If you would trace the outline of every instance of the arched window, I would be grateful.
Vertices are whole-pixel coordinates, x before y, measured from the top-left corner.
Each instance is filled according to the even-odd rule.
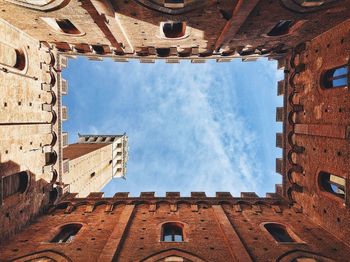
[[[344,65],[344,66],[339,67],[328,70],[323,74],[322,79],[322,83],[324,88],[328,89],[335,88],[339,88],[348,86],[348,82],[349,72],[348,66]]]
[[[274,223],[268,223],[263,226],[266,228],[266,229],[273,237],[277,242],[295,242],[295,241],[290,235],[287,230],[285,226],[280,224]]]
[[[2,198],[4,199],[17,193],[24,193],[26,190],[28,186],[29,182],[29,177],[27,172],[26,171],[22,171],[2,178]]]
[[[319,182],[322,189],[340,198],[344,199],[345,197],[345,179],[341,177],[325,172],[320,172],[319,177]]]
[[[270,36],[279,36],[283,35],[288,34],[290,29],[293,24],[293,21],[291,20],[281,20],[275,25],[267,35]]]
[[[60,228],[60,230],[56,236],[49,242],[54,243],[68,243],[72,242],[74,238],[82,227],[82,225],[78,224],[67,224]]]
[[[162,226],[162,241],[167,242],[182,242],[183,240],[183,227],[181,224],[171,222],[173,223],[167,223]]]
[[[186,27],[186,23],[184,22],[166,22],[160,25],[162,25],[162,30],[166,38],[179,38],[184,36],[185,35]]]
[[[82,33],[80,31],[70,20],[66,19],[57,19],[49,17],[43,17],[42,19],[51,27],[57,31],[61,32],[62,33],[73,35],[82,35]]]

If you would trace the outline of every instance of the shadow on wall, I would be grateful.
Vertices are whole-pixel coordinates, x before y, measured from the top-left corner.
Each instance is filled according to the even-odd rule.
[[[35,174],[29,170],[22,170],[20,165],[12,161],[0,163],[0,242],[2,242],[18,231],[35,217],[43,212],[58,199],[58,192],[51,182],[43,179],[36,180],[36,174]]]

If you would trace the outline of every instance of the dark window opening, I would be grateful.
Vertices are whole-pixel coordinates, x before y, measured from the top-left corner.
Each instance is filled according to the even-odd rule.
[[[222,9],[219,9],[220,12],[223,18],[228,21],[229,20],[232,18],[232,12],[227,11]]]
[[[104,54],[105,52],[103,46],[97,45],[92,45],[92,47],[96,54]]]
[[[177,223],[167,223],[162,226],[162,241],[167,242],[182,242],[183,240],[183,226]]]
[[[278,22],[267,35],[270,36],[277,36],[284,35],[288,33],[293,23],[293,21],[289,20],[282,20]]]
[[[263,225],[274,238],[277,242],[295,242],[295,241],[289,234],[286,229],[286,227],[280,224],[274,223],[270,223]]]
[[[117,145],[117,148],[121,148],[122,146],[121,142],[120,144],[119,142]]]
[[[110,160],[109,163],[109,165],[112,164],[113,160]]]
[[[319,177],[320,184],[323,190],[328,192],[343,199],[345,198],[345,179],[341,177],[325,172],[320,172]]]
[[[45,153],[45,165],[53,165],[55,164],[57,160],[57,156],[56,152],[49,152]]]
[[[4,199],[17,193],[24,193],[26,190],[28,186],[29,182],[29,177],[27,172],[26,171],[22,171],[3,178],[2,185],[2,195],[3,199]]]
[[[157,48],[156,51],[158,56],[161,57],[166,57],[170,55],[170,48]]]
[[[186,24],[183,22],[167,22],[163,24],[163,32],[166,38],[179,38],[184,36],[185,34]]]
[[[117,164],[122,164],[122,160],[117,160]]]
[[[122,168],[117,168],[117,172],[122,172]]]
[[[49,199],[50,203],[53,203],[57,200],[58,196],[58,192],[57,188],[54,188],[53,190],[49,192]]]
[[[72,242],[75,237],[81,228],[83,226],[79,224],[69,224],[62,227],[59,232],[50,242],[53,243],[68,243]]]
[[[326,71],[323,75],[322,84],[323,82],[323,87],[327,89],[335,88],[339,88],[348,86],[348,84],[349,70],[347,66],[342,66],[340,67],[331,69]]]
[[[69,34],[81,34],[81,33],[73,24],[70,20],[66,19],[56,19],[56,22],[57,24],[64,33]]]
[[[94,172],[90,174],[90,178],[93,178],[95,176],[95,172]]]
[[[26,58],[24,52],[20,50],[16,49],[15,52],[16,50],[16,63],[14,67],[20,70],[23,70],[25,68],[26,62]]]
[[[117,152],[117,156],[121,156],[122,154],[122,152]]]

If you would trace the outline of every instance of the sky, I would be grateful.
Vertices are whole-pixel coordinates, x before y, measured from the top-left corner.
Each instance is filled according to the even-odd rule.
[[[103,61],[90,61],[83,57],[69,60],[68,67],[62,74],[68,82],[68,95],[64,97],[63,102],[68,108],[68,119],[63,126],[65,131],[69,131],[69,140],[71,144],[77,141],[77,133],[86,134],[120,134],[127,133],[129,140],[129,159],[127,165],[126,180],[115,178],[102,190],[108,198],[118,192],[130,192],[130,196],[138,196],[140,192],[156,192],[156,196],[164,196],[166,192],[181,192],[181,196],[189,196],[191,191],[206,192],[207,196],[215,196],[215,192],[229,192],[236,197],[242,192],[255,192],[260,196],[265,196],[265,192],[274,192],[275,184],[281,183],[281,176],[275,173],[275,159],[283,154],[275,145],[275,134],[282,131],[282,125],[276,122],[276,106],[282,106],[282,97],[277,97],[277,81],[283,78],[283,72],[277,69],[277,63],[263,58],[255,62],[241,62],[240,58],[228,63],[218,63],[214,60],[201,64],[192,64],[188,61],[182,61],[178,64],[167,64],[163,61],[157,61],[153,64],[142,64],[135,60],[124,63],[107,59]]]

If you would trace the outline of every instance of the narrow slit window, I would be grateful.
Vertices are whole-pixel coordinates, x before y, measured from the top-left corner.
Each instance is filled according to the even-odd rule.
[[[170,8],[183,8],[185,5],[184,0],[164,0],[164,6]]]
[[[68,243],[72,242],[75,237],[81,228],[83,226],[79,224],[69,224],[60,228],[60,230],[56,236],[51,240],[51,243]]]
[[[293,24],[293,21],[291,20],[281,20],[275,25],[267,35],[270,36],[279,36],[283,35],[288,34],[290,29]]]
[[[167,223],[162,226],[162,241],[167,242],[182,242],[183,240],[183,227],[177,223]]]
[[[264,226],[266,229],[273,237],[277,242],[287,242],[287,243],[291,242],[295,242],[295,240],[291,237],[286,228],[286,227],[280,224],[274,223],[267,223],[269,224],[265,224]]]
[[[348,86],[348,82],[349,72],[348,66],[342,66],[340,67],[331,69],[326,71],[323,76],[323,87],[327,89],[338,88],[340,88]]]
[[[345,197],[345,179],[341,177],[325,172],[320,172],[319,176],[320,180],[320,184],[323,190],[328,192],[340,198],[344,199]]]

